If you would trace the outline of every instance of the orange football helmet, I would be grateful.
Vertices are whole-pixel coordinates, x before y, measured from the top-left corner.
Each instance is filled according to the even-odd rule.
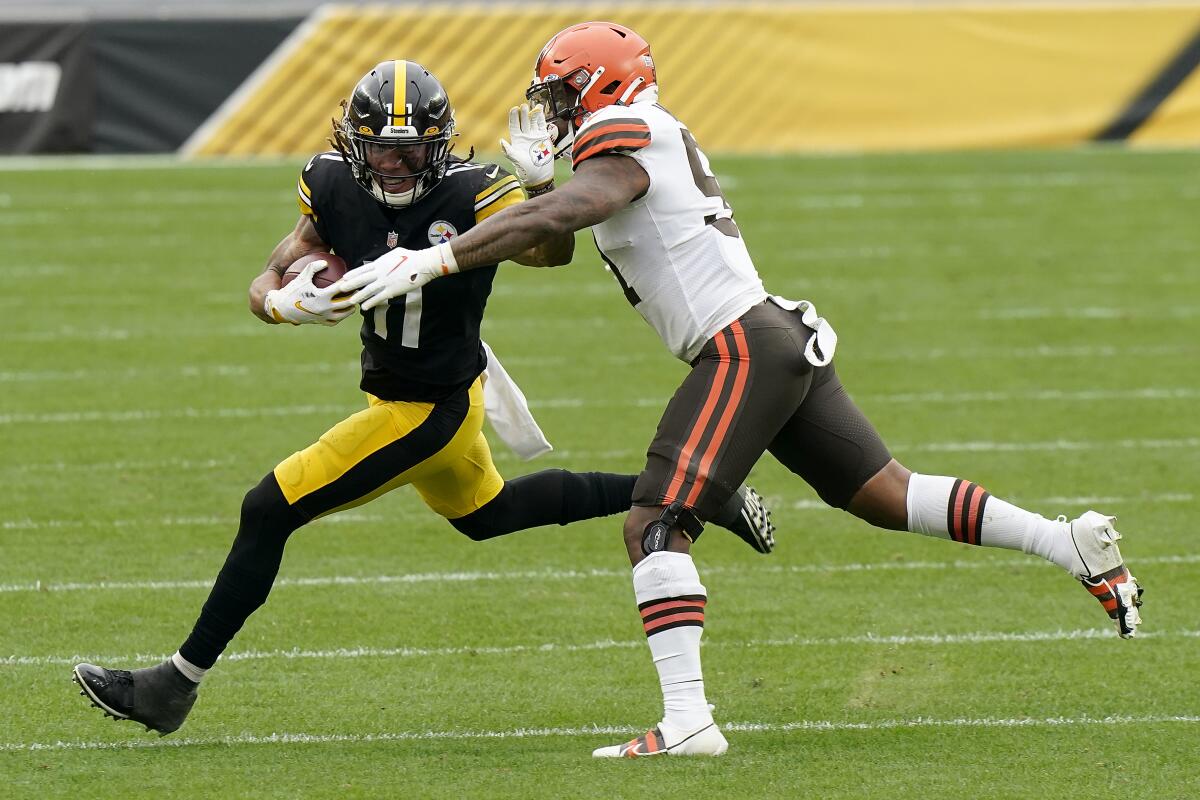
[[[556,154],[561,154],[587,115],[610,105],[622,105],[633,100],[642,90],[656,82],[656,73],[649,45],[644,38],[629,28],[611,22],[587,22],[568,27],[550,39],[536,59],[533,82],[525,94],[529,104],[542,104],[548,121],[559,120],[566,123],[567,133],[556,140]]]

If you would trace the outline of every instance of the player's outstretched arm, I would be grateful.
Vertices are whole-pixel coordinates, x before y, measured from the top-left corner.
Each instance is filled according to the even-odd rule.
[[[339,293],[354,294],[333,309],[359,305],[365,311],[387,302],[391,298],[414,291],[434,279],[465,270],[509,260],[551,238],[566,236],[606,220],[649,190],[649,176],[633,158],[618,154],[606,155],[587,159],[577,169],[574,177],[563,188],[501,210],[452,241],[419,251],[396,248],[383,256],[350,272],[335,285]]]
[[[451,247],[459,271],[514,258],[518,254],[554,237],[571,236],[577,231],[604,221],[644,194],[649,189],[649,176],[634,159],[624,155],[612,154],[588,159],[581,164],[572,179],[559,189],[500,211],[453,241]]]
[[[282,277],[290,265],[300,258],[313,252],[328,251],[329,247],[318,234],[309,216],[302,215],[293,230],[280,241],[271,253],[264,271],[253,280],[249,288],[249,306],[252,313],[265,322],[276,324],[276,320],[264,310],[264,298],[268,292],[280,288]]]

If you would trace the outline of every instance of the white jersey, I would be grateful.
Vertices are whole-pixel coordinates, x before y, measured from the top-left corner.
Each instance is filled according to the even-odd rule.
[[[594,155],[616,152],[635,158],[651,179],[647,193],[592,229],[599,251],[623,288],[628,299],[677,357],[689,363],[699,352],[707,340],[768,296],[707,160],[687,128],[662,107],[651,102],[637,102],[628,106],[609,106],[591,115],[576,134],[572,155],[574,168]]]

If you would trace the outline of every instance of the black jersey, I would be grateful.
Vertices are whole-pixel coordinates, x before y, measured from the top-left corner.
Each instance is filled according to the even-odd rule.
[[[411,207],[392,209],[378,202],[354,181],[347,163],[334,151],[313,156],[298,181],[300,212],[310,217],[321,239],[353,269],[397,246],[417,250],[446,242],[499,210],[525,199],[517,179],[496,164],[481,164],[452,158],[443,181]],[[445,277],[364,313],[360,337],[363,343],[361,389],[384,400],[438,401],[469,385],[487,365],[480,339],[480,326],[496,269],[494,264]]]

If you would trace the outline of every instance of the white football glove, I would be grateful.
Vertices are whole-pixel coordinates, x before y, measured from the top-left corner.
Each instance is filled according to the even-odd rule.
[[[546,122],[543,107],[539,104],[530,109],[526,103],[509,110],[509,135],[512,141],[500,140],[500,145],[507,158],[512,162],[517,178],[525,189],[542,189],[554,181],[554,147],[551,132]]]
[[[355,311],[354,305],[342,298],[334,299],[339,293],[335,284],[325,288],[316,288],[312,282],[312,277],[328,265],[325,260],[317,260],[307,264],[300,274],[285,286],[268,292],[264,298],[264,311],[278,323],[335,325]]]
[[[364,311],[386,303],[392,298],[417,290],[435,278],[458,272],[458,266],[448,242],[419,251],[397,248],[347,273],[335,286],[338,292],[353,293],[347,302],[360,305]]]

